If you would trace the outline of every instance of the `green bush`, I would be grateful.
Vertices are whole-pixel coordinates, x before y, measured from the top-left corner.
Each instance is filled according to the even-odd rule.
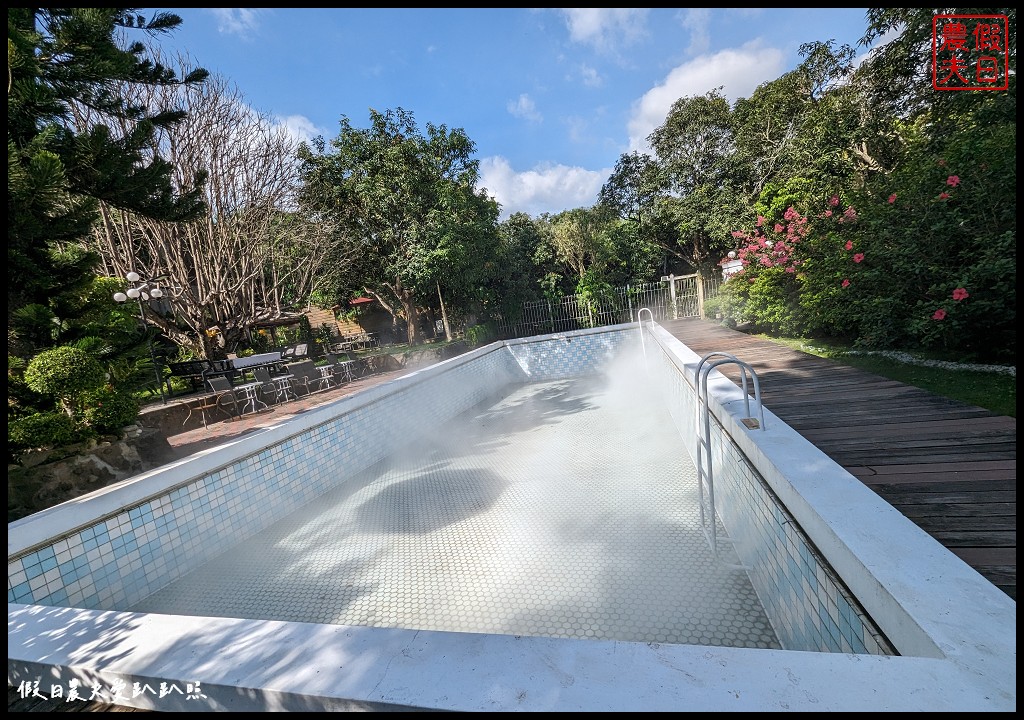
[[[93,434],[86,428],[81,427],[72,417],[60,412],[45,412],[30,415],[9,422],[8,439],[9,453],[15,453],[33,448],[60,447],[80,442]]]
[[[493,330],[486,325],[474,325],[466,328],[465,333],[466,340],[469,345],[474,348],[488,343],[494,335]]]
[[[138,417],[140,407],[138,401],[130,394],[109,389],[103,389],[87,393],[84,397],[84,420],[93,430],[100,434],[111,434],[116,433],[126,426],[133,424]]]
[[[8,359],[8,421],[52,408],[52,401],[29,388],[24,379],[24,371],[27,364],[25,360],[9,354]]]
[[[739,297],[730,291],[725,291],[729,284],[725,282],[720,290],[718,296],[705,300],[704,306],[705,318],[715,320],[728,327],[735,328],[738,323],[736,318],[740,315],[742,302]]]
[[[803,333],[806,326],[800,311],[798,288],[795,276],[779,268],[769,268],[761,271],[750,285],[746,311],[754,324],[771,332],[786,335],[799,335]]]
[[[34,391],[57,400],[69,415],[77,407],[80,396],[86,391],[98,389],[106,382],[106,374],[97,360],[83,350],[69,346],[62,346],[41,352],[30,361],[24,375],[26,384]]]

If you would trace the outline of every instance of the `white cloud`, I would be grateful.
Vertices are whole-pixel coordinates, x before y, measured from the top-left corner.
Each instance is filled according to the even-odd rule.
[[[285,128],[289,135],[299,141],[309,142],[316,136],[321,135],[328,137],[324,131],[316,127],[313,122],[304,116],[300,115],[292,115],[290,116],[277,118],[277,122]]]
[[[784,72],[784,55],[781,50],[764,46],[758,41],[752,41],[737,49],[727,49],[711,55],[702,55],[671,70],[663,82],[645,93],[634,105],[628,125],[631,151],[649,152],[646,139],[653,130],[662,124],[675,101],[681,98],[702,95],[715,88],[723,86],[723,94],[732,102],[741,97],[749,97],[760,84],[777,78]]]
[[[561,12],[564,16],[573,42],[589,45],[602,52],[613,52],[621,47],[630,45],[646,35],[645,26],[649,8],[562,8]]]
[[[710,46],[710,33],[709,28],[711,17],[710,10],[705,8],[689,8],[681,20],[682,26],[690,32],[690,44],[687,50],[688,54],[695,55],[707,52]]]
[[[563,118],[562,123],[567,127],[568,137],[571,142],[578,143],[583,142],[587,135],[590,125],[589,121],[585,118],[578,116],[570,116]]]
[[[218,32],[237,35],[245,39],[250,38],[259,28],[259,17],[264,11],[259,9],[241,8],[217,8],[209,10],[215,15]]]
[[[579,74],[584,84],[589,87],[599,87],[603,85],[603,79],[596,69],[585,64],[580,66],[579,70]]]
[[[612,169],[596,171],[562,165],[543,164],[524,172],[516,172],[504,157],[494,156],[483,159],[480,164],[481,184],[501,206],[501,220],[507,219],[512,213],[523,212],[535,218],[543,213],[555,214],[569,209],[592,206],[596,203],[600,189],[611,173]]]
[[[507,111],[514,116],[526,119],[532,122],[541,122],[543,118],[541,114],[537,111],[535,104],[528,94],[520,94],[518,99],[507,102]]]

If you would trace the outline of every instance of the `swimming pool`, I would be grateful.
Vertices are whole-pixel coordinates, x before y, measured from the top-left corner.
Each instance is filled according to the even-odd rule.
[[[553,616],[535,617],[538,607],[556,606],[564,615],[586,615],[588,598],[601,597],[595,573],[575,578],[555,601],[533,588],[558,588],[557,578],[526,576],[503,555],[506,595],[522,596],[508,618],[483,613],[477,626],[429,625],[443,608],[472,593],[434,586],[434,604],[412,606],[421,628],[388,615],[379,627],[313,615],[216,617],[172,603],[161,612],[127,612],[188,586],[189,572],[225,577],[239,568],[224,553],[237,545],[261,557],[259,534],[302,512],[323,513],[332,494],[354,493],[381,480],[382,497],[398,498],[400,522],[389,522],[366,501],[348,507],[348,524],[374,522],[393,532],[413,525],[415,540],[479,517],[518,486],[496,470],[490,483],[471,483],[487,466],[477,461],[461,468],[452,460],[467,444],[456,439],[449,455],[423,456],[390,479],[381,466],[404,467],[397,451],[424,440],[423,431],[466,417],[496,417],[517,395],[578,387],[622,356],[634,353],[631,365],[613,377],[652,376],[659,393],[650,417],[679,436],[679,457],[692,456],[695,416],[691,377],[699,359],[657,326],[650,329],[644,360],[635,359],[639,338],[635,324],[494,344],[332,404],[260,433],[9,525],[9,684],[26,678],[53,677],[148,683],[200,681],[212,707],[265,709],[409,707],[467,710],[1009,709],[1015,706],[1015,610],[1013,602],[766,411],[764,430],[748,430],[741,421],[739,389],[715,372],[709,378],[709,404],[717,419],[713,443],[720,518],[780,646],[728,646],[720,636],[687,633],[679,616],[657,630],[656,618],[671,618],[671,604],[653,595],[665,572],[646,575],[630,602],[648,601],[648,633],[623,634],[622,623],[578,622],[571,632]],[[480,459],[491,459],[512,436],[534,434],[589,415],[578,407],[598,397],[573,390],[525,424],[513,421],[473,446]],[[617,551],[630,548],[620,566],[631,570],[643,557],[675,558],[668,535],[644,546],[606,540],[586,550],[578,566],[613,567]],[[415,512],[432,493],[410,494],[409,489],[453,482],[469,500],[425,514]],[[643,449],[646,441],[626,428],[577,433],[619,450]],[[163,709],[205,709],[173,696],[157,699],[143,695],[126,703]],[[675,499],[654,494],[637,506],[662,511]],[[567,501],[601,497],[597,463],[593,466],[594,487]],[[544,527],[549,547],[565,546],[573,532],[554,533]],[[569,453],[564,447],[538,463],[548,469]],[[629,527],[627,519],[611,515],[602,530]],[[673,462],[667,451],[638,476]],[[390,551],[386,544],[366,547],[367,556]],[[606,595],[627,596],[629,581]],[[683,526],[678,516],[651,525]],[[436,548],[401,564],[437,556]],[[276,544],[292,536],[277,530]],[[453,621],[472,615],[466,606]],[[527,554],[541,555],[542,541]]]

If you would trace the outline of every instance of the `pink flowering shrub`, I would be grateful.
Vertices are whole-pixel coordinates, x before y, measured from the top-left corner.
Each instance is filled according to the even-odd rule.
[[[926,145],[911,147],[889,172],[865,173],[854,181],[824,189],[810,182],[765,190],[747,226],[733,230],[730,247],[744,263],[742,272],[722,287],[733,319],[781,332],[783,327],[808,335],[847,338],[862,347],[888,349],[938,349],[967,361],[983,356],[991,362],[994,352],[1011,361],[1015,358],[1016,237],[1014,136],[1010,129],[1004,135],[958,137],[958,142],[942,148],[941,157]]]

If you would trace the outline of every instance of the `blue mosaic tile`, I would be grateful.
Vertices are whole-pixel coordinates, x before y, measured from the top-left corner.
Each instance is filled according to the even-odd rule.
[[[513,344],[410,385],[312,429],[179,488],[59,540],[63,559],[59,564],[52,545],[26,555],[10,565],[25,579],[13,585],[9,569],[8,601],[55,605],[73,601],[76,606],[104,609],[134,603],[207,561],[224,542],[237,542],[331,490],[350,477],[384,459],[423,427],[435,426],[483,401],[500,386],[524,380],[546,380],[592,373],[637,339],[633,329],[600,332],[545,341]],[[820,647],[837,652],[889,652],[877,629],[851,605],[783,510],[777,506],[731,444],[714,440],[717,493],[736,516],[722,517],[728,528],[745,527],[734,539],[752,555],[744,561],[757,569],[752,578],[785,647]],[[693,391],[674,364],[649,343],[649,367],[665,383],[671,415],[683,437],[694,437],[696,413]],[[423,413],[408,413],[408,408],[423,408]],[[812,595],[801,600],[804,585]],[[804,600],[812,612],[803,612]]]

